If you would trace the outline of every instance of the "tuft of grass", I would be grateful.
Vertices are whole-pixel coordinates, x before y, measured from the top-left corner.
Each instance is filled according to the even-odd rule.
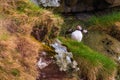
[[[113,76],[116,69],[116,63],[111,59],[102,54],[95,51],[94,51],[85,45],[81,42],[77,42],[73,40],[69,39],[61,38],[60,39],[63,43],[64,44],[68,47],[68,48],[73,54],[76,60],[77,58],[78,60],[78,64],[81,63],[83,64],[79,65],[83,67],[83,69],[87,69],[88,71],[85,73],[89,75],[90,74],[96,75],[96,76],[100,74],[99,71],[101,72],[102,70],[102,74],[101,75],[106,76],[110,75],[109,76],[109,78],[112,74]],[[92,69],[95,70],[92,72],[96,72],[95,74],[91,72]],[[92,78],[89,80],[94,79],[96,78]],[[106,74],[103,75],[103,73],[104,73]],[[94,68],[95,66],[95,69],[93,69]],[[87,65],[86,63],[87,61]],[[107,80],[109,80],[108,78]]]
[[[120,12],[118,12],[114,11],[114,12],[104,15],[100,16],[94,16],[89,19],[85,24],[87,24],[89,26],[93,25],[100,26],[106,27],[104,26],[108,27],[112,25],[117,21],[120,21]]]

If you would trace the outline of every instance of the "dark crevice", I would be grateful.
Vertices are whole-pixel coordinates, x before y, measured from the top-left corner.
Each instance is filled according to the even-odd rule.
[[[120,41],[120,30],[118,26],[113,26],[111,29],[111,30],[108,34]]]
[[[33,31],[32,31],[31,35],[35,37],[35,39],[37,39],[39,41],[43,41],[45,37],[46,33],[47,35],[47,30],[44,26],[43,28],[41,27],[33,27]]]

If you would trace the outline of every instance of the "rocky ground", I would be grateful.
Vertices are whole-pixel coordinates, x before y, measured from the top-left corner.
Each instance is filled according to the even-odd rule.
[[[85,60],[78,57],[77,61],[81,70],[81,73],[79,70],[78,72],[71,69],[68,71],[60,71],[60,69],[58,65],[54,56],[56,53],[53,48],[48,45],[53,42],[54,42],[54,38],[55,38],[59,35],[62,25],[64,18],[49,11],[38,7],[30,3],[29,4],[29,0],[23,1],[25,0],[18,0],[20,1],[12,0],[11,1],[5,0],[0,0],[0,31],[0,80],[53,80],[97,80],[96,75],[99,71],[95,70],[102,66],[93,67],[91,64],[85,64],[90,62],[88,61],[82,61],[80,60]],[[82,42],[86,45],[90,47],[90,48],[82,46],[85,49],[92,53],[93,53],[92,50],[94,50],[106,55],[106,56],[115,61],[118,65],[117,75],[114,73],[115,71],[114,69],[112,73],[113,73],[112,77],[110,76],[104,76],[105,77],[110,80],[113,80],[113,78],[116,75],[117,79],[119,80],[120,74],[120,70],[119,66],[120,62],[119,60],[120,54],[120,23],[119,21],[113,25],[109,28],[111,29],[104,28],[100,28],[98,27],[94,28],[94,26],[88,27],[88,34],[85,34]],[[93,4],[92,6],[93,0],[91,0],[90,2],[86,0],[82,2],[85,4],[88,3],[90,4],[88,6],[84,6],[80,9],[82,10],[89,10],[93,9]],[[76,19],[86,21],[86,19],[90,18],[89,14],[78,14]],[[47,64],[41,64],[46,67],[41,67],[37,64],[42,57],[43,61],[47,62]],[[111,2],[111,0],[106,0],[109,5]],[[71,18],[71,22],[73,22],[75,18]],[[102,80],[101,76],[102,76],[101,74],[98,78]],[[66,32],[66,28],[68,25],[67,26],[63,26]],[[86,72],[82,74],[82,69]],[[112,0],[116,2],[120,2],[117,0]],[[81,10],[76,7],[75,10]],[[46,55],[42,55],[44,51]],[[98,8],[102,5],[98,5],[97,8]],[[86,51],[82,50],[83,54]],[[77,4],[76,3],[75,1],[73,5]],[[69,40],[68,37],[64,38]],[[71,5],[73,4],[69,4],[67,5]],[[72,10],[74,11],[74,7]],[[69,21],[70,25],[71,27],[71,24]],[[79,50],[79,47],[75,47],[78,48]],[[69,49],[66,50],[70,51]],[[80,65],[82,64],[83,66]]]

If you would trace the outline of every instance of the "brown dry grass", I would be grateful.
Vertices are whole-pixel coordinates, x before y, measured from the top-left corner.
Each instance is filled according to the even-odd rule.
[[[55,38],[58,34],[59,36],[59,34],[61,27],[60,26],[63,22],[61,18],[56,18],[53,14],[52,16],[53,13],[47,11],[43,11],[43,15],[39,16],[41,17],[36,21],[36,23],[35,27],[42,29],[40,30],[46,29],[44,30],[46,34],[45,34],[43,42],[44,41],[49,42],[50,39]]]
[[[99,76],[96,74],[99,74],[99,70],[103,69],[102,68],[102,64],[101,66],[94,66],[90,64],[90,62],[83,59],[77,58],[79,60],[77,60],[79,64],[80,72],[79,71],[80,76],[85,78],[87,80],[97,80],[97,76]]]
[[[0,36],[2,36],[1,34],[3,33],[8,35],[5,41],[4,38],[4,37],[0,39],[0,79],[5,80],[16,80],[14,79],[21,80],[29,80],[27,79],[31,78],[31,80],[35,80],[36,75],[37,77],[37,72],[36,63],[37,59],[36,59],[38,55],[39,52],[38,52],[41,48],[42,50],[42,46],[39,44],[29,36],[25,35],[27,36],[22,36],[22,34],[16,35],[14,34],[16,33],[12,33],[6,29],[5,24],[2,28],[0,25],[1,30],[0,28]]]
[[[7,27],[7,29],[13,33],[13,32],[18,33],[25,35],[30,34],[32,30],[33,26],[36,27],[44,28],[46,33],[44,37],[44,40],[43,41],[49,42],[49,40],[57,36],[58,35],[59,35],[60,30],[60,26],[63,22],[62,18],[57,15],[53,15],[53,13],[49,11],[37,8],[37,7],[33,6],[33,4],[30,3],[29,0],[23,1],[25,0],[16,0],[18,1],[14,0],[10,1],[6,0],[5,2],[5,0],[3,1],[1,0],[1,4],[3,5],[0,5],[1,9],[0,10],[1,14],[6,14],[7,16],[7,21],[11,22],[10,23]],[[32,5],[33,7],[31,7]],[[7,6],[8,5],[10,6]],[[13,25],[15,26],[12,26]]]
[[[61,18],[57,17],[54,16],[53,13],[45,10],[40,10],[35,7],[32,7],[33,4],[30,4],[28,1],[30,0],[0,0],[0,80],[35,80],[38,73],[36,64],[38,55],[39,55],[39,51],[44,50],[42,44],[31,37],[31,32],[34,26],[39,25],[46,25],[47,30],[48,28],[48,34],[53,27],[53,25],[56,26],[60,25],[63,22],[60,22]],[[48,35],[47,33],[46,37]]]

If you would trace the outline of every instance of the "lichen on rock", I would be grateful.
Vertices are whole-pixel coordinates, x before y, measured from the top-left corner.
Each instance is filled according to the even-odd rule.
[[[55,55],[56,62],[60,69],[60,71],[70,71],[68,70],[73,69],[77,71],[78,70],[80,69],[76,66],[79,65],[77,63],[73,58],[72,52],[68,52],[66,47],[62,45],[60,41],[58,40],[57,40],[52,44],[50,45],[56,50],[54,51],[58,54]]]
[[[33,0],[36,4],[41,5],[44,7],[59,7],[60,5],[59,1],[61,0]]]

